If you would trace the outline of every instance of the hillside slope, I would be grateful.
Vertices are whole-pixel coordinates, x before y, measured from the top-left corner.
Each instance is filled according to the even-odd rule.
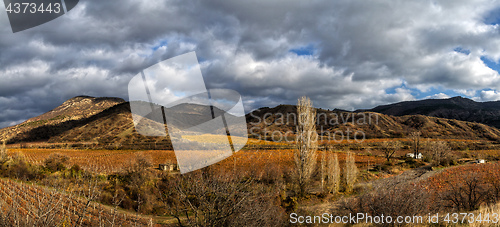
[[[23,134],[41,126],[57,125],[69,121],[75,121],[88,118],[103,111],[104,110],[126,101],[120,98],[101,97],[99,98],[87,96],[78,96],[64,102],[64,103],[52,110],[39,116],[27,120],[21,124],[1,129],[0,130],[0,140],[10,140],[20,134]]]
[[[366,138],[378,138],[405,137],[409,133],[416,130],[421,131],[423,137],[434,138],[477,139],[496,140],[500,140],[500,130],[483,124],[464,121],[419,115],[392,116],[373,112],[356,112],[332,111],[321,109],[317,109],[317,129],[319,134],[325,136],[332,135],[336,132],[343,132],[345,137],[347,130],[351,132],[351,138],[355,131],[361,131],[365,133]],[[275,131],[280,131],[283,135],[288,131],[295,131],[296,123],[296,107],[291,105],[280,105],[273,108],[261,108],[252,112],[247,115],[247,120],[250,133],[255,136],[259,135],[263,138],[265,131],[268,135]]]
[[[123,102],[116,104],[120,100],[108,101],[96,107],[90,107],[89,110],[83,108],[75,102],[69,106],[67,101],[61,106],[48,113],[29,120],[19,125],[0,130],[0,135],[9,135],[7,143],[25,143],[34,142],[72,146],[84,145],[91,148],[152,149],[171,149],[171,142],[169,137],[158,137],[140,135],[135,129],[129,103]],[[339,135],[338,132],[344,133],[351,132],[349,136],[353,138],[354,132],[361,130],[366,138],[398,138],[405,137],[410,132],[417,130],[422,132],[423,137],[432,138],[467,139],[474,139],[500,141],[500,130],[483,124],[463,121],[418,115],[392,116],[371,112],[362,112],[356,113],[318,109],[317,129],[319,134],[324,136]],[[246,115],[248,132],[250,137],[268,138],[274,132],[281,132],[284,136],[288,131],[292,136],[296,126],[296,107],[291,105],[280,105],[273,108],[261,108]],[[167,112],[174,111],[185,116],[182,122],[191,119],[198,121],[205,120],[199,116],[199,111],[207,109],[197,106],[188,105],[164,110]],[[75,114],[70,117],[59,117],[66,114]],[[96,100],[95,98],[82,98],[81,100],[87,99]],[[176,124],[182,128],[182,123]],[[93,103],[86,100],[84,103]],[[100,109],[104,109],[97,113]]]
[[[470,99],[459,97],[454,97],[449,99],[431,99],[415,101],[406,101],[393,104],[378,106],[367,111],[377,112],[379,113],[396,116],[413,115],[423,115],[443,118],[460,120],[465,121],[482,123],[493,127],[500,128],[500,101],[484,102],[476,102]]]

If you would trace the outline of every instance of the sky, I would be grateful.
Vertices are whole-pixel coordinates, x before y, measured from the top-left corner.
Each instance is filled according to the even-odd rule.
[[[349,110],[362,109],[402,101],[459,96],[470,98],[476,101],[500,101],[500,1],[468,0],[440,1],[405,0],[313,0],[309,1],[281,0],[200,0],[196,1],[182,0],[81,0],[78,5],[65,15],[42,25],[13,34],[4,6],[0,5],[0,128],[17,124],[55,108],[66,100],[79,95],[119,97],[128,100],[127,84],[140,70],[157,62],[190,52],[196,52],[207,88],[233,89],[241,94],[246,112],[264,106],[272,107],[281,104],[296,104],[298,97],[309,96],[316,107],[331,109],[336,108]]]

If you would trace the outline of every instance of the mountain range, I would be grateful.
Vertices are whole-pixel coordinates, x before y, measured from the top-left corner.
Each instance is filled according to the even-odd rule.
[[[453,98],[445,100],[426,100],[411,102],[405,102],[382,106],[369,110],[352,112],[333,110],[317,109],[317,128],[319,134],[325,136],[350,131],[352,137],[355,131],[362,131],[365,138],[377,138],[404,137],[409,133],[417,130],[422,132],[423,137],[436,138],[477,139],[500,141],[500,130],[485,124],[499,123],[498,117],[500,113],[500,102],[478,103],[468,99],[460,98]],[[41,143],[56,147],[60,146],[114,149],[171,149],[171,142],[169,137],[153,136],[143,136],[135,130],[129,103],[119,98],[98,98],[86,96],[79,96],[68,100],[58,107],[37,117],[29,119],[18,125],[0,129],[0,140],[5,140],[10,144],[24,144]],[[279,132],[283,135],[290,131],[293,135],[296,124],[292,117],[296,112],[296,107],[292,105],[280,105],[272,108],[266,107],[255,110],[246,115],[249,137],[269,139],[273,132]],[[200,111],[207,111],[206,107],[191,104],[177,107],[166,111],[184,117],[183,122],[187,119],[204,119],[199,116]],[[180,123],[175,125],[183,128]],[[221,111],[216,109],[216,113]]]
[[[454,97],[447,99],[430,99],[415,101],[408,101],[385,105],[378,106],[372,109],[366,110],[358,110],[358,112],[370,111],[394,116],[415,115],[422,115],[442,118],[481,123],[498,128],[500,128],[500,101],[481,102],[477,102],[467,98],[459,97]]]
[[[500,130],[496,128],[484,124],[422,115],[412,115],[394,116],[368,111],[351,112],[336,110],[317,109],[317,126],[318,134],[325,136],[330,136],[336,133],[346,135],[349,130],[353,139],[354,132],[358,131],[363,132],[364,138],[402,138],[414,131],[420,131],[423,137],[430,138],[469,139],[477,139],[496,140],[500,139]],[[273,135],[264,136],[276,131],[280,131],[283,135],[287,132],[294,132],[297,120],[293,120],[293,116],[296,112],[296,106],[290,105],[280,105],[273,108],[266,107],[255,110],[247,115],[247,119],[250,135],[259,135],[268,138]]]

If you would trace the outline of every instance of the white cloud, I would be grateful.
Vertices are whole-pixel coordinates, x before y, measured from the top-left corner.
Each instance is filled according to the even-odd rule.
[[[81,2],[69,14],[36,28],[12,34],[5,13],[0,10],[0,80],[0,97],[24,100],[23,104],[9,104],[11,109],[20,111],[18,115],[0,115],[0,122],[14,122],[51,109],[67,99],[77,95],[116,96],[127,98],[126,83],[138,70],[162,60],[192,51],[197,52],[206,82],[210,87],[235,89],[242,94],[247,110],[261,106],[271,106],[284,103],[294,104],[301,95],[310,96],[317,107],[350,109],[369,108],[382,104],[423,98],[410,91],[428,92],[437,91],[427,97],[446,98],[444,91],[451,90],[472,98],[480,94],[480,100],[493,100],[497,98],[500,82],[499,74],[485,65],[480,58],[484,56],[495,61],[500,60],[500,36],[497,25],[484,24],[485,19],[493,9],[500,9],[500,3],[485,0],[435,1],[365,1],[357,0],[317,1],[224,1],[220,0],[184,2],[169,0],[142,1],[124,0],[119,2],[90,0]],[[289,50],[307,46],[313,47],[314,56],[298,56]],[[456,47],[468,50],[469,54],[454,52]],[[165,46],[153,51],[163,41]]]
[[[498,92],[494,90],[489,90],[485,91],[481,91],[480,93],[480,97],[482,101],[496,101],[500,100],[500,92]]]
[[[450,98],[450,96],[446,94],[442,93],[437,93],[439,94],[430,95],[425,97],[424,99],[446,99]]]

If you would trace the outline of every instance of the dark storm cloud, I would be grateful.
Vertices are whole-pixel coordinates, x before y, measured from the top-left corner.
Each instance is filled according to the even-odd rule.
[[[500,57],[500,35],[492,15],[500,6],[489,1],[355,1],[349,0],[327,1],[297,1],[283,0],[225,1],[221,0],[203,1],[160,0],[144,1],[129,0],[113,1],[89,1],[82,1],[66,15],[43,25],[18,33],[11,32],[6,13],[0,9],[0,105],[6,110],[0,114],[0,127],[14,124],[52,109],[67,99],[78,95],[115,96],[127,99],[127,83],[140,70],[162,60],[192,51],[197,53],[206,82],[210,88],[230,88],[242,93],[247,111],[262,106],[271,106],[284,103],[294,104],[299,96],[309,95],[317,107],[350,109],[371,107],[381,104],[419,98],[418,93],[435,89],[452,90],[478,100],[493,100],[499,98],[499,75],[480,60],[483,55],[496,62]],[[307,47],[311,54],[300,56],[291,51]],[[458,47],[467,50],[468,54],[453,51]],[[433,97],[448,97],[438,91]]]

